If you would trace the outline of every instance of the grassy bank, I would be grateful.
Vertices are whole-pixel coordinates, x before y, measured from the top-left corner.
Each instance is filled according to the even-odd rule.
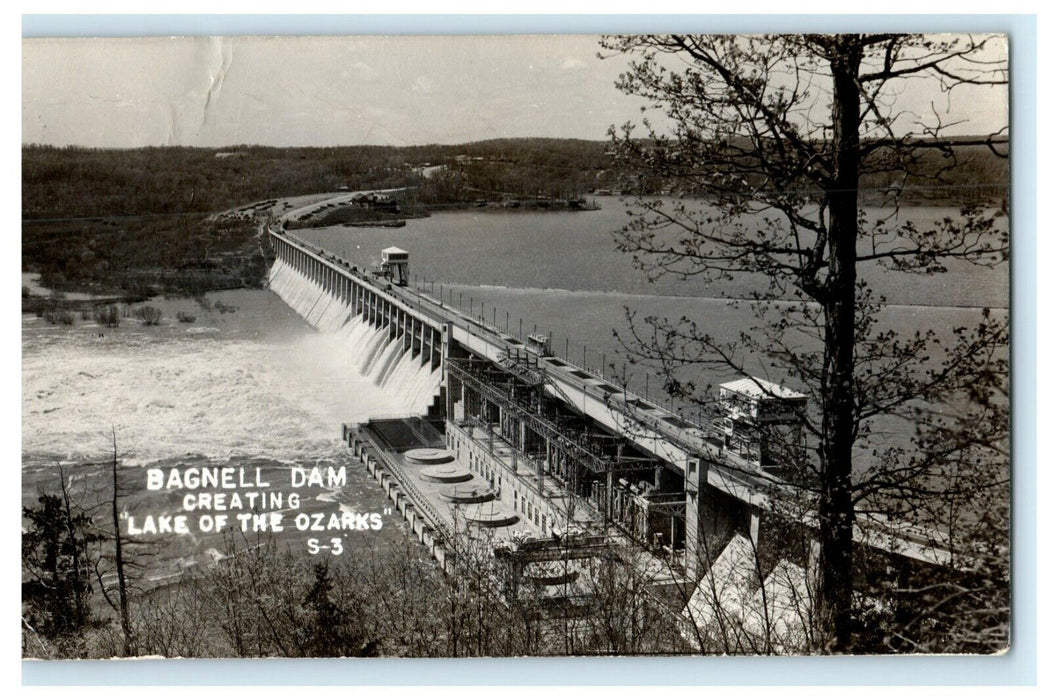
[[[76,220],[23,221],[22,270],[38,272],[42,286],[58,292],[80,292],[136,300],[160,293],[194,296],[213,290],[262,286],[270,261],[267,243],[261,239],[257,221],[229,218],[215,218],[200,214],[95,218]]]

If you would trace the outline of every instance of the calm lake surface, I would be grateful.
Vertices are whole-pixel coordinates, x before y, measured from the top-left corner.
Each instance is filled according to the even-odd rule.
[[[475,209],[438,213],[428,218],[410,220],[400,229],[336,227],[299,230],[296,235],[366,265],[379,265],[380,250],[393,244],[410,252],[410,269],[422,279],[461,284],[582,291],[611,291],[631,294],[726,298],[748,294],[755,281],[744,276],[709,287],[699,276],[687,279],[667,277],[650,282],[645,274],[633,268],[631,256],[616,249],[612,233],[627,223],[630,206],[616,197],[596,197],[601,209],[595,211],[563,212]],[[991,269],[964,264],[951,264],[949,274],[926,276],[889,271],[875,264],[868,264],[860,272],[876,293],[885,295],[889,303],[905,305],[1004,307],[1008,306],[1008,273],[1006,263]],[[888,226],[910,220],[922,231],[932,228],[944,218],[957,216],[958,210],[940,207],[905,207]],[[893,217],[891,209],[872,209],[867,212],[870,219]]]

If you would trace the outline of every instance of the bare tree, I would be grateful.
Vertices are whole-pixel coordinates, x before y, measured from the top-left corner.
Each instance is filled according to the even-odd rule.
[[[93,563],[95,578],[104,601],[116,613],[120,631],[120,635],[101,635],[98,642],[106,647],[105,655],[133,656],[141,651],[138,647],[132,610],[135,599],[145,596],[152,585],[147,578],[147,573],[164,545],[162,541],[133,536],[122,530],[127,501],[133,489],[126,482],[129,472],[122,468],[115,429],[111,433],[111,455],[104,461],[84,463],[77,467],[84,470],[99,470],[97,479],[85,479],[83,499],[93,505],[85,511],[91,514],[98,539],[104,545],[100,554]]]
[[[133,652],[134,647],[132,630],[129,613],[129,605],[127,581],[124,564],[123,537],[120,528],[118,469],[118,458],[115,428],[112,432],[112,443],[113,451],[111,465],[111,470],[113,494],[111,501],[111,509],[112,523],[114,530],[114,561],[116,570],[118,586],[118,605],[123,636],[123,656],[130,656]]]
[[[705,401],[684,369],[715,368],[741,373],[760,365],[777,380],[804,385],[816,400],[814,409],[798,416],[813,441],[790,486],[813,503],[820,545],[816,615],[820,646],[831,653],[851,650],[855,631],[855,527],[870,521],[858,516],[872,507],[898,518],[916,510],[919,501],[937,500],[946,488],[933,475],[949,456],[921,437],[914,452],[880,446],[872,434],[874,421],[885,415],[924,421],[923,409],[946,405],[963,410],[927,436],[950,431],[956,451],[995,444],[1003,435],[973,422],[975,411],[996,411],[995,390],[1006,378],[1007,319],[988,314],[970,329],[959,329],[955,341],[925,331],[909,336],[879,325],[883,298],[873,294],[864,280],[874,267],[916,274],[937,274],[956,264],[996,265],[1007,259],[1008,239],[991,212],[973,206],[932,226],[868,219],[858,197],[863,180],[891,179],[894,202],[918,182],[942,186],[966,148],[986,147],[998,156],[1006,155],[1006,130],[973,138],[947,135],[960,130],[932,105],[927,115],[905,110],[897,100],[907,85],[922,83],[932,95],[1007,83],[1003,37],[878,35],[672,36],[611,37],[603,40],[604,50],[636,57],[617,83],[622,91],[645,98],[667,118],[667,130],[644,122],[645,138],[636,138],[632,124],[611,132],[613,152],[622,167],[704,198],[700,201],[638,199],[630,222],[618,235],[618,245],[651,275],[700,276],[714,283],[734,278],[749,285],[747,297],[758,323],[732,343],[721,342],[685,319],[633,321],[630,342],[638,357],[661,368],[668,392],[679,399]],[[854,467],[861,448],[877,450],[863,474]]]

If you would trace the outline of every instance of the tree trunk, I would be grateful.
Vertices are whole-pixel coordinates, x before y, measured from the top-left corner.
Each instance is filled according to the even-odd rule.
[[[818,610],[820,626],[826,633],[825,646],[827,652],[844,652],[850,649],[852,627],[853,509],[851,482],[854,415],[853,377],[854,373],[856,246],[858,227],[858,193],[860,98],[857,82],[861,53],[854,37],[843,37],[832,63],[834,86],[833,115],[833,144],[835,163],[832,186],[828,194],[829,226],[829,267],[824,301],[825,333],[826,389],[824,395],[821,494],[819,508],[821,553]]]
[[[71,547],[73,581],[73,594],[74,616],[78,627],[84,619],[85,602],[84,598],[85,590],[82,586],[82,564],[80,560],[80,544],[74,521],[69,494],[62,465],[58,465],[62,499],[64,510],[65,524]]]
[[[128,599],[122,547],[122,537],[120,533],[118,502],[118,486],[117,455],[116,442],[114,433],[113,444],[112,477],[113,484],[112,513],[114,532],[115,554],[115,562],[118,581],[118,588],[119,604],[123,637],[123,657],[132,656],[133,650]]]

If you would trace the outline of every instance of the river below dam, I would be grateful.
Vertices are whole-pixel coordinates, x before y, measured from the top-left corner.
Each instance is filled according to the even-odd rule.
[[[270,290],[239,290],[207,295],[213,309],[205,310],[191,300],[153,300],[165,315],[160,326],[146,327],[134,319],[124,319],[118,328],[101,328],[92,321],[79,321],[70,329],[24,314],[22,333],[22,505],[34,505],[39,494],[59,492],[58,468],[61,464],[81,505],[91,509],[109,497],[109,463],[115,439],[121,467],[122,510],[139,518],[180,513],[184,492],[146,492],[148,469],[260,468],[266,481],[291,493],[289,471],[346,467],[347,483],[339,488],[299,488],[303,512],[380,513],[386,504],[383,494],[354,463],[339,441],[341,423],[361,421],[372,415],[402,415],[420,410],[411,397],[375,385],[375,376],[363,375],[345,350],[345,338],[315,331]],[[162,579],[195,562],[222,555],[229,546],[220,537],[155,537],[165,548],[151,559],[151,578]],[[400,518],[386,518],[380,531],[354,532],[349,545],[374,546],[400,536]],[[289,532],[283,539],[302,548],[304,533]],[[179,323],[174,316],[180,311],[197,315],[194,323]]]
[[[57,492],[60,463],[87,506],[104,500],[107,463],[116,440],[127,512],[178,512],[180,504],[173,495],[143,492],[146,470],[213,466],[258,468],[270,476],[301,468],[353,466],[339,439],[340,423],[425,411],[441,376],[400,356],[384,341],[334,307],[316,310],[309,289],[281,274],[279,262],[272,274],[272,290],[238,290],[207,295],[208,309],[191,300],[153,300],[164,316],[160,326],[147,327],[131,317],[112,330],[79,318],[72,327],[52,326],[30,314],[22,316],[22,495],[25,506],[33,504],[41,492]],[[380,249],[394,244],[411,252],[411,268],[424,288],[436,295],[512,332],[537,330],[552,335],[552,350],[573,362],[608,374],[622,367],[633,390],[660,398],[657,378],[630,365],[612,330],[625,330],[627,308],[643,316],[690,317],[719,339],[731,340],[749,321],[748,311],[729,302],[742,288],[707,289],[697,279],[648,281],[614,245],[610,232],[625,221],[625,206],[613,198],[599,198],[602,209],[594,212],[444,212],[397,229],[336,228],[296,231],[299,235],[365,266],[378,261]],[[880,321],[904,333],[929,329],[950,338],[956,327],[978,321],[982,305],[1006,316],[1008,273],[1004,265],[928,277],[879,272],[871,282],[891,300]],[[332,508],[361,513],[382,512],[386,498],[362,470],[347,468],[347,483],[339,488],[314,487],[304,490],[308,510]],[[171,576],[194,562],[223,554],[218,538],[182,537],[157,559],[155,577]],[[400,536],[400,518],[388,517],[382,530],[352,533],[355,546],[380,546]],[[928,207],[910,212],[928,223],[953,212]],[[898,441],[908,427],[885,422],[876,431]],[[197,316],[192,323],[179,323],[175,317],[179,311]]]

